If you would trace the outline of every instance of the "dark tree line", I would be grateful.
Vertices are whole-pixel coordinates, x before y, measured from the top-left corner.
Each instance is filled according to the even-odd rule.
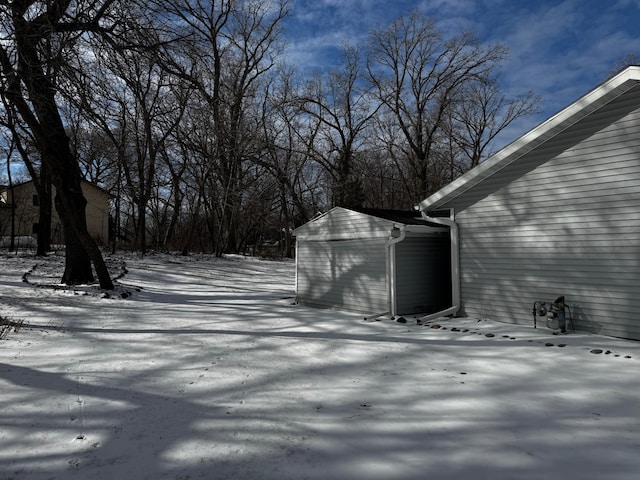
[[[339,68],[313,76],[286,64],[286,41],[282,28],[289,9],[286,0],[267,2],[252,0],[159,0],[141,3],[121,0],[0,1],[0,27],[6,40],[0,46],[2,126],[14,152],[20,152],[39,188],[57,187],[55,206],[63,222],[67,260],[64,282],[77,283],[92,279],[92,264],[103,288],[112,286],[98,247],[87,233],[80,182],[83,177],[113,194],[113,213],[117,243],[144,252],[148,247],[189,252],[252,252],[269,247],[284,255],[291,251],[291,229],[334,205],[406,209],[488,157],[494,137],[516,119],[535,110],[538,100],[530,91],[511,99],[501,91],[496,72],[508,53],[503,45],[481,45],[470,32],[444,37],[435,19],[412,13],[371,32],[366,44],[345,46]]]

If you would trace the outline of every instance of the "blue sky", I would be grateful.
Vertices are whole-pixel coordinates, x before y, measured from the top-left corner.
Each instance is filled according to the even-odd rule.
[[[398,16],[416,10],[438,19],[441,29],[446,33],[454,34],[465,29],[475,32],[483,42],[502,42],[510,49],[510,57],[500,69],[502,86],[506,93],[516,94],[532,90],[542,97],[541,113],[516,123],[503,137],[503,144],[515,139],[573,102],[606,79],[616,62],[630,52],[640,57],[640,0],[535,0],[531,1],[503,0],[290,0],[290,16],[287,20],[285,32],[290,41],[289,50],[290,59],[302,69],[323,70],[336,63],[340,46],[346,41],[355,44],[366,40],[367,34],[373,27],[386,25]]]

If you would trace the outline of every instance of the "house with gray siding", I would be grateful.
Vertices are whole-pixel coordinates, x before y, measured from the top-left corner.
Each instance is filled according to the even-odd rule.
[[[437,212],[447,211],[457,230],[454,241],[458,243],[456,274],[459,278],[459,291],[446,313],[532,325],[532,306],[535,301],[551,301],[563,294],[576,329],[625,338],[640,339],[640,67],[629,67],[515,141],[475,168],[420,203],[419,208],[425,218]]]
[[[424,220],[418,211],[398,211],[363,209],[358,210],[336,207],[295,230],[296,244],[296,288],[297,302],[305,305],[359,312],[371,318],[385,314],[391,316],[415,313],[427,313],[441,310],[451,303],[449,283],[449,253],[450,247],[448,229],[437,223]]]

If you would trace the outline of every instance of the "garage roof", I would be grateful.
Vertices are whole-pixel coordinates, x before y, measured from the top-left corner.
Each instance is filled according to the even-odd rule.
[[[320,215],[303,225],[295,229],[293,233],[298,239],[329,240],[362,238],[387,237],[391,234],[392,229],[399,227],[414,232],[434,233],[446,231],[446,227],[425,221],[417,211],[390,210],[381,209],[351,208],[335,207]]]
[[[421,225],[439,227],[441,226],[426,221],[423,219],[419,211],[413,210],[411,211],[399,210],[381,209],[367,208],[352,208],[352,210],[368,215],[392,221],[399,224],[410,225]]]

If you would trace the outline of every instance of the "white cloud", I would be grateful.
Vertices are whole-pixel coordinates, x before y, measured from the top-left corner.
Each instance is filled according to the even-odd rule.
[[[565,107],[604,80],[616,61],[628,53],[640,53],[640,35],[637,29],[640,18],[640,0],[619,0],[608,3],[578,0],[542,0],[534,2],[515,2],[511,0],[400,0],[393,2],[378,0],[295,0],[291,5],[293,33],[290,55],[297,65],[320,69],[328,62],[337,62],[339,49],[346,41],[356,44],[365,40],[368,33],[374,26],[384,26],[400,15],[416,10],[439,19],[440,28],[446,36],[454,35],[465,29],[473,31],[485,42],[500,42],[509,47],[512,56],[501,68],[502,79],[506,93],[512,96],[532,89],[543,97],[543,112],[537,117],[528,120],[533,126]]]

